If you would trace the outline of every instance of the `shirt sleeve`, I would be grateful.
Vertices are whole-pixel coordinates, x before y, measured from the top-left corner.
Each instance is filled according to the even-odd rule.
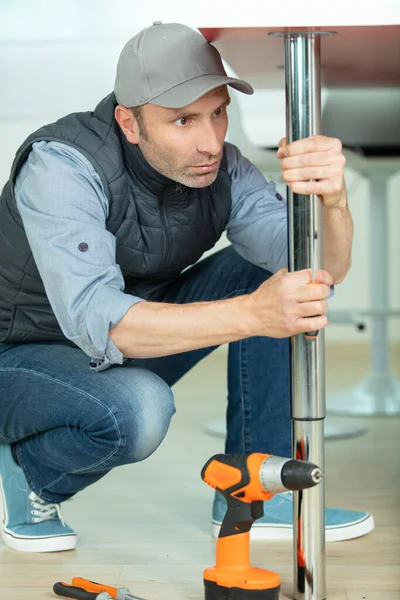
[[[274,273],[281,268],[288,266],[287,225],[287,202],[276,190],[275,183],[267,181],[258,169],[247,158],[243,157],[238,149],[231,144],[226,143],[228,170],[231,180],[232,209],[226,229],[227,236],[232,245],[239,254],[250,262],[264,269]]]
[[[89,161],[78,151],[61,143],[40,141],[34,144],[28,157],[18,174],[15,185],[15,196],[31,249],[51,306],[64,335],[78,346],[92,359],[91,366],[95,370],[102,370],[112,364],[123,362],[123,356],[109,337],[109,330],[121,320],[129,308],[143,299],[124,293],[124,281],[120,268],[116,263],[116,238],[105,228],[108,214],[108,200],[99,176]]]

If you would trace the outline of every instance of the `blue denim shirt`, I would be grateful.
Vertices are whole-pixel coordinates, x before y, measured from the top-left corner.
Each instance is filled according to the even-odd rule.
[[[107,198],[99,176],[89,161],[80,152],[65,144],[42,141],[35,143],[16,180],[15,187],[16,199],[30,245],[50,303],[64,335],[94,360],[96,370],[102,370],[111,364],[123,362],[123,357],[109,336],[109,330],[119,322],[131,306],[143,299],[124,293],[124,280],[115,256],[116,239],[106,228],[109,207]],[[274,182],[267,182],[259,170],[244,157],[235,146],[227,143],[227,160],[231,183],[232,205],[230,218],[226,228],[227,237],[237,252],[252,263],[272,272],[287,265],[287,229],[286,200],[277,192]],[[90,245],[94,252],[85,252],[85,244]]]

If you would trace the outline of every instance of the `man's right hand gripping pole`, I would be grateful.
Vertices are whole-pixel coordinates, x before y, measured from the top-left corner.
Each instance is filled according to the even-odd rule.
[[[279,600],[280,577],[277,573],[254,567],[249,564],[250,550],[250,529],[255,520],[263,516],[263,502],[270,499],[276,493],[289,490],[298,490],[313,487],[321,481],[323,475],[319,467],[309,462],[289,459],[261,453],[255,453],[248,455],[240,455],[218,454],[209,459],[202,469],[201,476],[204,481],[223,495],[227,502],[227,511],[223,521],[217,542],[216,566],[204,570],[205,600]]]

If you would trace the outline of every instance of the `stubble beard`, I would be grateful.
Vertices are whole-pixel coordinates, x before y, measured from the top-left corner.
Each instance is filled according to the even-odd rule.
[[[151,144],[144,139],[139,145],[140,150],[147,161],[156,171],[175,182],[190,188],[202,188],[211,185],[217,178],[219,168],[211,173],[197,174],[191,174],[187,172],[190,167],[183,167],[174,162],[173,158],[165,153],[159,148],[150,148]]]

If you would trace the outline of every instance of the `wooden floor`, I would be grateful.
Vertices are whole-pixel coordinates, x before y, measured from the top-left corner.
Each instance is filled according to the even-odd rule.
[[[131,592],[150,600],[203,600],[202,570],[214,563],[214,544],[210,535],[210,519],[213,491],[200,480],[200,468],[213,453],[223,451],[223,440],[204,434],[206,422],[223,416],[225,392],[224,354],[220,353],[208,358],[176,386],[175,392],[178,411],[166,440],[156,453],[145,462],[116,469],[105,478],[64,505],[64,517],[80,534],[77,551],[44,555],[19,553],[0,547],[0,596],[6,600],[41,600],[53,598],[52,587],[54,582],[80,576],[114,585],[130,587]],[[328,505],[369,510],[375,516],[376,530],[371,534],[361,539],[327,545],[327,597],[331,600],[400,600],[400,418],[368,418],[356,420],[367,425],[367,433],[359,437],[326,442],[327,500]],[[368,347],[327,345],[327,389],[333,391],[358,382],[368,368]],[[278,571],[282,580],[282,599],[292,598],[292,547],[290,542],[258,543],[252,545],[252,564]],[[394,371],[400,376],[400,347],[396,346],[391,354]]]

